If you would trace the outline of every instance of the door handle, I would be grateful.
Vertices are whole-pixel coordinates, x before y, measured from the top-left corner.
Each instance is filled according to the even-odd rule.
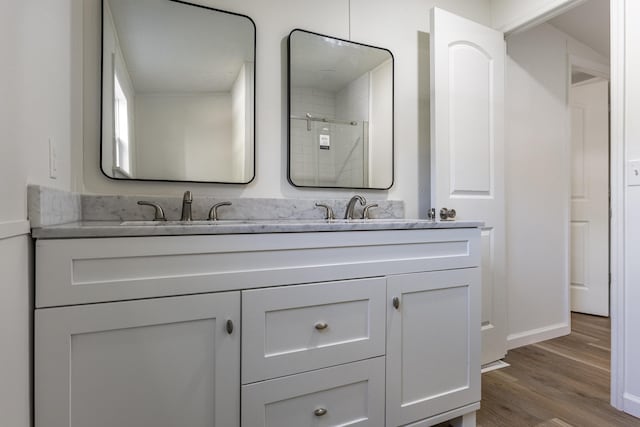
[[[444,221],[447,220],[454,220],[456,216],[456,212],[455,209],[449,209],[445,207],[444,207],[442,208],[441,208],[439,213],[440,215],[440,219]]]

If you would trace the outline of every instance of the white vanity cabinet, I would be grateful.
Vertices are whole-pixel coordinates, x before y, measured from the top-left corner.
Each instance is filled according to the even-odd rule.
[[[183,426],[231,427],[428,426],[459,417],[460,425],[471,426],[480,401],[479,229],[475,228],[437,229],[101,238],[41,239],[36,242],[35,386],[35,427]]]

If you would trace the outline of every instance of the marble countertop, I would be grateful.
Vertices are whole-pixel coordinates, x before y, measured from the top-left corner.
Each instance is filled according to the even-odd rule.
[[[39,239],[85,238],[110,237],[150,236],[201,235],[234,234],[286,233],[382,230],[429,229],[462,228],[475,228],[484,225],[481,221],[435,221],[420,219],[380,219],[358,220],[336,220],[332,221],[303,219],[305,220],[221,220],[217,222],[203,221],[194,221],[188,225],[178,221],[169,221],[165,223],[149,221],[83,221],[57,225],[38,227],[32,229],[32,237]]]

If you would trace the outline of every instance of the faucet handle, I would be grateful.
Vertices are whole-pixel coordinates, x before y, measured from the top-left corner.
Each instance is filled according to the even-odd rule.
[[[218,220],[218,208],[222,206],[230,206],[233,204],[230,202],[226,201],[224,202],[220,202],[213,205],[210,210],[208,216],[209,220],[216,221]]]
[[[162,208],[158,203],[146,201],[138,201],[137,204],[143,206],[150,206],[154,208],[155,209],[154,214],[154,221],[166,221],[166,218],[164,212]]]
[[[363,210],[363,219],[371,219],[369,213],[370,209],[375,208],[377,208],[379,205],[375,203],[373,203],[365,206]]]
[[[326,211],[326,218],[324,219],[330,220],[334,220],[335,218],[335,216],[332,207],[326,204],[320,203],[315,203],[315,206],[318,207],[324,208]]]

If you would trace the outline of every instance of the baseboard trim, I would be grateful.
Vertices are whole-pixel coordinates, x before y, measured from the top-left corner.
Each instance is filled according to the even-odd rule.
[[[640,417],[640,397],[625,392],[623,396],[624,406],[623,410],[627,413],[636,417]]]
[[[0,222],[0,240],[6,239],[22,235],[29,234],[30,230],[30,225],[28,220],[20,220],[17,221]]]
[[[569,334],[571,331],[570,325],[565,323],[560,323],[515,334],[512,334],[507,337],[507,348],[509,350],[528,345],[555,338]]]

